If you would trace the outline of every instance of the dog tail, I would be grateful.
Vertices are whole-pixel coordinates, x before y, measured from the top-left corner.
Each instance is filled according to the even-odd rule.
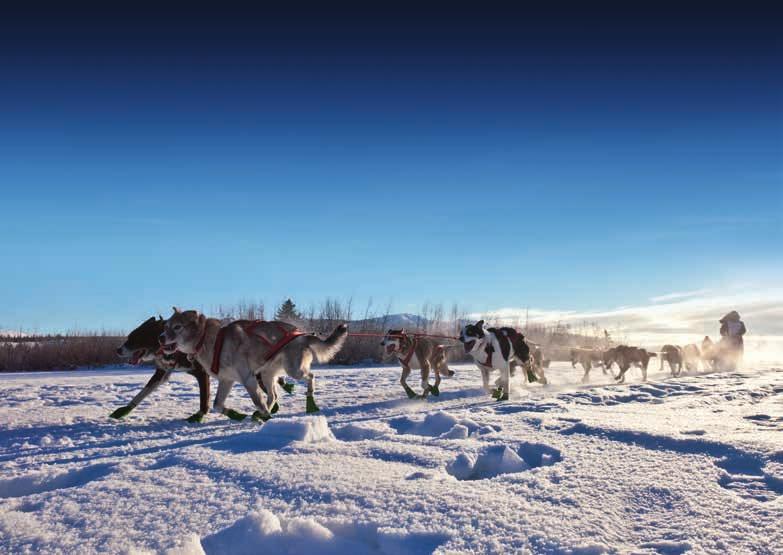
[[[314,336],[310,337],[308,346],[317,361],[321,363],[329,362],[340,350],[346,341],[348,334],[348,327],[344,324],[340,324],[332,333],[330,336],[323,340]]]

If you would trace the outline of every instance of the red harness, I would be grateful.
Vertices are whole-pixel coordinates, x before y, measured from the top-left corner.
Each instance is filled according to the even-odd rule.
[[[415,348],[417,344],[418,337],[414,336],[409,353],[404,358],[400,358],[401,363],[405,366],[409,366],[409,364],[415,352]],[[406,335],[402,337],[407,337]]]
[[[253,335],[271,349],[265,358],[265,363],[269,361],[285,347],[289,343],[297,337],[308,334],[306,332],[296,329],[289,330],[278,323],[277,326],[284,334],[282,338],[274,343],[270,341],[262,335],[253,333],[253,330],[266,321],[257,320],[241,324],[244,331],[249,334]],[[216,375],[220,372],[220,359],[225,338],[225,333],[228,327],[221,327],[218,331],[215,344],[211,367],[211,372]],[[206,326],[205,331],[196,347],[197,354],[203,346],[206,335]]]

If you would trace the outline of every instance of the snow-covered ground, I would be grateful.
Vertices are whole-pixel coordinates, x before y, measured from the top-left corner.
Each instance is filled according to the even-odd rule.
[[[619,387],[595,370],[590,384],[580,384],[581,372],[558,362],[549,372],[551,386],[518,385],[511,402],[497,403],[480,390],[479,372],[470,365],[456,366],[456,377],[442,382],[440,398],[411,401],[404,396],[397,367],[316,369],[320,416],[304,416],[303,386],[284,398],[278,418],[263,426],[211,414],[205,424],[187,424],[182,420],[197,409],[197,387],[190,375],[178,375],[121,423],[107,418],[109,412],[133,398],[150,373],[130,370],[0,375],[0,553],[305,553],[312,555],[359,553],[684,553],[781,553],[783,546],[783,369],[768,365],[739,372],[670,378],[656,369],[643,384],[636,369],[629,372],[631,383]],[[229,405],[250,412],[248,396],[237,387]]]

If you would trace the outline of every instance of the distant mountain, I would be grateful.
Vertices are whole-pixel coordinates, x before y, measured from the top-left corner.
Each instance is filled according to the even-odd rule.
[[[398,314],[392,314],[380,317],[356,320],[350,321],[350,326],[356,328],[360,329],[364,327],[369,328],[400,329],[400,328],[413,329],[430,327],[432,322],[418,315],[407,313],[400,313]]]

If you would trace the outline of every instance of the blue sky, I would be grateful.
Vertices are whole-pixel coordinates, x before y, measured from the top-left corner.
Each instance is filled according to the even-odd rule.
[[[766,13],[666,14],[598,13],[567,19],[556,13],[455,13],[445,20],[433,12],[407,17],[368,12],[345,18],[333,13],[307,19],[294,13],[158,15],[107,13],[41,20],[32,13],[5,20],[1,32],[3,86],[0,90],[0,254],[0,327],[51,331],[75,328],[129,329],[140,319],[174,305],[207,308],[248,298],[274,304],[290,295],[302,307],[330,296],[412,311],[425,302],[458,303],[475,313],[509,307],[589,311],[642,303],[654,296],[732,284],[758,271],[772,277],[781,266],[783,186],[783,81],[779,69],[781,44]]]

